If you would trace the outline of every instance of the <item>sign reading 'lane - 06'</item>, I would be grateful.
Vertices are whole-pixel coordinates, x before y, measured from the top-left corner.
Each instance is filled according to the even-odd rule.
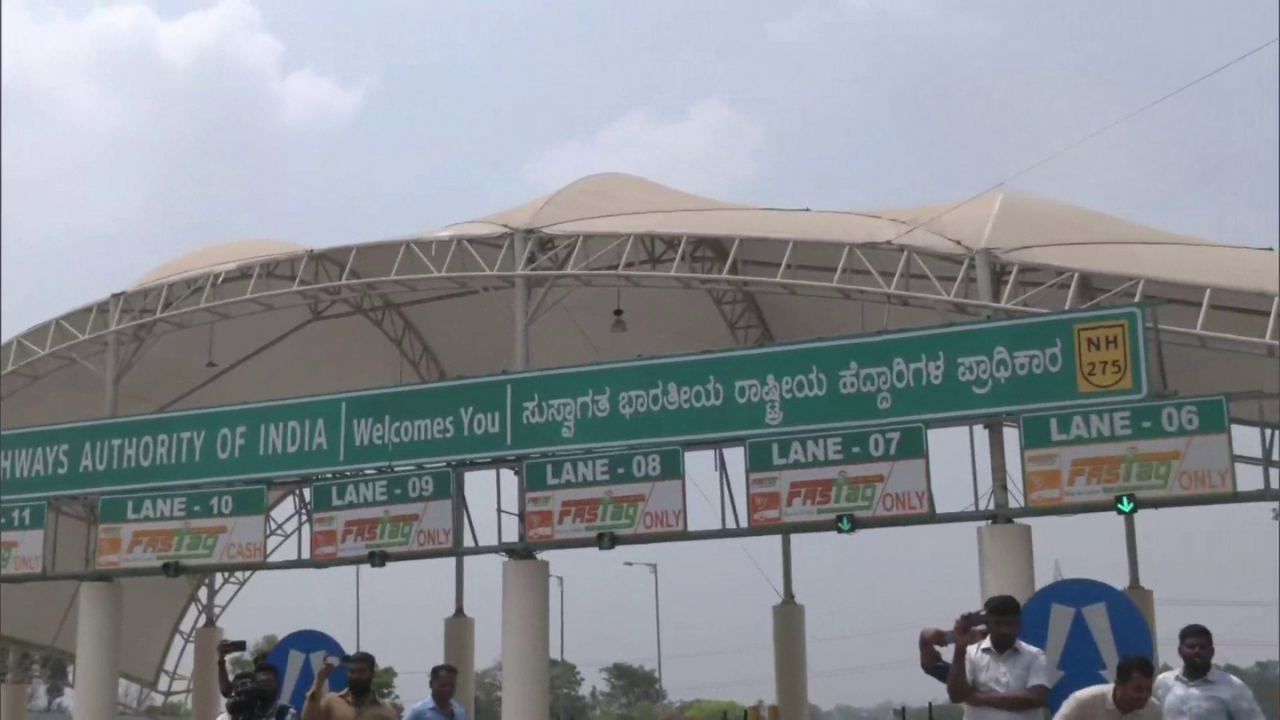
[[[45,503],[0,504],[0,576],[35,575],[42,573],[43,569],[47,507]]]
[[[7,499],[25,499],[261,478],[267,479],[404,464],[525,455],[615,445],[678,443],[935,419],[979,417],[1053,407],[1095,405],[1146,396],[1142,310],[1130,307],[1001,320],[879,335],[406,386],[319,397],[0,432],[0,484]]]
[[[924,515],[934,512],[928,474],[927,430],[922,424],[814,435],[783,437],[749,441],[746,450],[750,515],[749,525],[756,526],[828,521],[839,513],[866,517]]]
[[[447,469],[366,476],[338,481],[319,483],[312,485],[312,558],[320,560],[363,556],[372,551],[397,552],[451,549],[454,544],[454,506],[453,473]]]
[[[1142,403],[1132,405],[1022,416],[1021,425],[1026,499],[1031,507],[1054,507],[1059,505],[1110,502],[1118,495],[1130,493],[1140,497],[1173,497],[1233,493],[1236,489],[1227,401],[1222,396]]]
[[[153,568],[172,561],[191,566],[233,562],[254,562],[265,560],[265,528],[267,509],[267,490],[263,487],[244,487],[217,490],[108,496],[100,498],[95,565],[97,569]]]
[[[522,475],[526,494],[526,540],[532,543],[591,537],[601,532],[630,535],[683,532],[687,527],[683,449],[675,447],[614,453],[554,458],[524,462]]]

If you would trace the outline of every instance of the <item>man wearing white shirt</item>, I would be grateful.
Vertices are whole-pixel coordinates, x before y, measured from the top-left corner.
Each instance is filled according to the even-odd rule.
[[[965,704],[964,720],[1042,720],[1044,706],[1052,684],[1043,651],[1019,640],[1021,606],[1016,598],[1007,595],[991,597],[984,605],[988,637],[981,639],[966,616],[958,620],[955,628],[956,642],[954,656],[947,683],[948,694],[951,702]]]
[[[1131,655],[1120,660],[1115,669],[1115,684],[1102,684],[1081,689],[1070,695],[1060,708],[1053,720],[1160,720],[1162,716],[1160,705],[1151,700],[1154,666],[1150,660],[1140,655]]]
[[[1153,696],[1163,707],[1165,720],[1264,720],[1264,716],[1258,703],[1251,690],[1239,678],[1213,667],[1214,649],[1212,635],[1204,625],[1192,624],[1180,630],[1178,652],[1184,664],[1183,669],[1164,672],[1154,681]]]

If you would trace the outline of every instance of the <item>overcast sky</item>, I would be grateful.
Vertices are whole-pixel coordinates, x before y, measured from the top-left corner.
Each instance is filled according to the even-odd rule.
[[[594,171],[624,170],[700,194],[768,205],[849,208],[914,205],[970,196],[1275,36],[1280,13],[1275,0],[1038,3],[917,0],[475,3],[289,1],[139,4],[3,0],[1,329],[4,337],[125,286],[165,260],[208,243],[264,236],[319,246],[404,235],[508,207]],[[1270,48],[1014,182],[1010,185],[1164,228],[1226,242],[1274,247],[1280,234],[1277,47]],[[662,567],[665,683],[675,697],[773,698],[769,608],[781,579],[777,539],[551,555],[553,571],[567,576],[567,655],[588,671],[617,659],[654,664],[649,576],[620,565],[623,560],[658,561]],[[821,705],[939,698],[943,688],[913,668],[914,636],[920,626],[945,623],[978,601],[975,529],[950,526],[796,539],[796,590],[808,608],[810,696]],[[1147,512],[1138,518],[1144,582],[1156,591],[1161,652],[1168,658],[1179,626],[1197,620],[1218,631],[1220,658],[1243,663],[1280,654],[1278,529],[1266,506]],[[426,669],[440,660],[442,618],[452,610],[452,564],[440,560],[365,571],[363,646],[402,671],[402,694],[423,695]],[[225,618],[232,638],[317,627],[355,645],[353,570],[258,575]],[[1124,584],[1123,532],[1119,519],[1105,515],[1034,521],[1038,581],[1048,582],[1058,559],[1065,574]],[[468,611],[477,618],[478,659],[483,665],[499,657],[500,560],[483,558],[468,564]],[[938,508],[957,511],[971,502],[965,435],[953,432],[933,440]],[[693,463],[692,522],[713,523],[717,491],[707,463]]]

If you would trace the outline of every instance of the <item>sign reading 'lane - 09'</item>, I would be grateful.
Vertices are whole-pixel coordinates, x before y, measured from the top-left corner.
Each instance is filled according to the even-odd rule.
[[[605,446],[747,438],[783,432],[819,431],[843,426],[986,416],[1068,405],[1095,405],[1146,396],[1144,324],[1140,308],[1132,307],[1020,318],[783,346],[625,362],[374,390],[329,396],[0,432],[0,484],[7,499],[24,499],[226,481],[297,476],[401,464],[515,456]]]
[[[47,509],[46,503],[0,504],[0,576],[37,575],[43,572],[43,566]]]
[[[191,566],[233,562],[254,562],[265,560],[265,528],[267,509],[267,491],[262,486],[201,491],[105,496],[100,499],[95,565],[98,569],[155,568],[171,561]]]
[[[750,515],[748,524],[757,526],[830,521],[834,516],[847,514],[860,517],[928,515],[934,511],[929,480],[927,431],[922,424],[748,441],[746,453]]]
[[[526,540],[531,543],[592,537],[602,532],[629,535],[681,532],[687,528],[685,497],[684,453],[681,448],[671,447],[592,455],[551,458],[524,462],[522,475],[526,496]]]
[[[454,547],[454,506],[453,473],[447,469],[366,476],[338,481],[317,483],[312,486],[312,559],[323,560],[362,556],[374,550],[392,554],[409,551],[446,550]]]
[[[1054,507],[1066,504],[1121,502],[1117,497],[1131,494],[1137,497],[1178,497],[1232,493],[1236,488],[1227,401],[1221,397],[1161,401],[1067,412],[1026,415],[1021,418],[1025,492],[1029,507]],[[1116,505],[1119,512],[1131,512],[1120,505]]]

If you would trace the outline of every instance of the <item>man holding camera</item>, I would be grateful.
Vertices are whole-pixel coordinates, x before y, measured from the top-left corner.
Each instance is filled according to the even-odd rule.
[[[947,681],[948,694],[951,702],[965,704],[965,720],[1041,720],[1044,706],[1052,684],[1043,651],[1019,640],[1021,605],[1017,599],[1008,595],[991,597],[984,605],[984,611],[977,616],[967,615],[960,618],[955,625],[955,650]],[[979,629],[983,624],[986,628],[986,638]]]
[[[289,706],[278,701],[279,691],[279,673],[275,666],[265,663],[259,663],[252,672],[237,673],[230,683],[231,687],[230,696],[226,704],[226,711],[217,720],[297,720],[296,712]]]

